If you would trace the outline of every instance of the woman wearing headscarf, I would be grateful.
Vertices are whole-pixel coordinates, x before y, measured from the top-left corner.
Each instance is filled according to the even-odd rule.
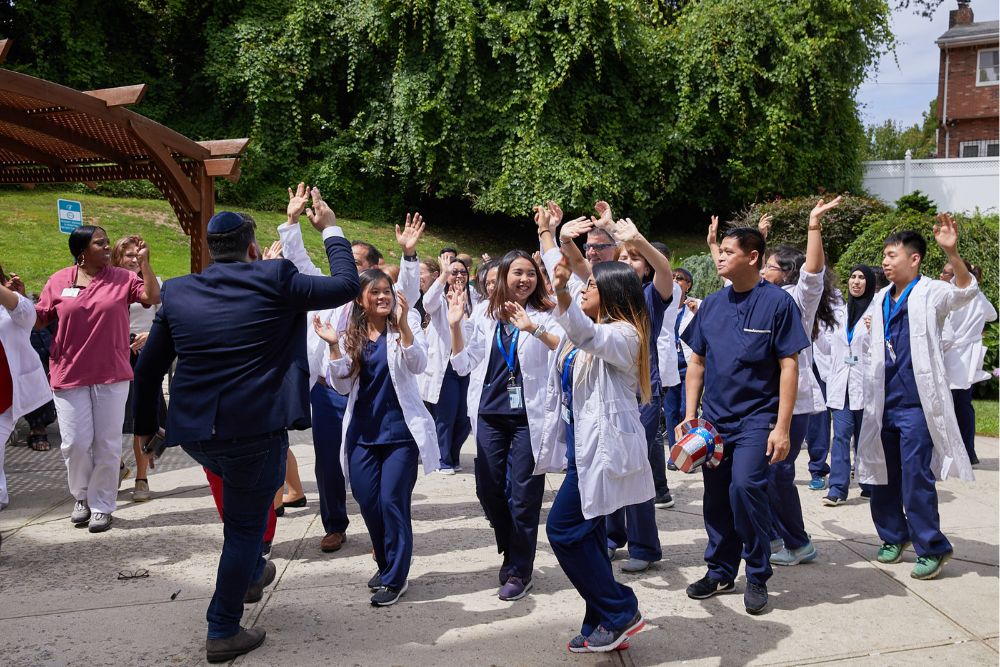
[[[876,293],[876,275],[871,267],[864,265],[853,266],[848,282],[847,304],[841,303],[836,309],[837,324],[830,336],[830,356],[831,366],[827,392],[827,407],[832,410],[833,435],[828,492],[823,501],[824,506],[834,507],[846,502],[851,476],[851,443],[853,437],[855,449],[860,432],[864,403],[862,379],[863,370],[862,361],[866,357],[870,340],[868,327],[863,320]],[[867,497],[867,490],[862,485],[862,496]]]

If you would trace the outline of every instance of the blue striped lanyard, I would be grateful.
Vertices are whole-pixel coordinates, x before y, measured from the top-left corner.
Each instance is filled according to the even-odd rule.
[[[515,377],[514,364],[516,357],[517,344],[519,336],[519,330],[515,328],[511,340],[511,347],[509,351],[504,347],[501,334],[502,323],[498,322],[496,332],[496,343],[499,350],[500,351],[507,366],[511,377]]]
[[[888,293],[883,301],[884,335],[885,340],[890,341],[889,329],[890,321],[894,318],[908,298],[912,288],[916,285],[920,278],[919,274],[904,290],[901,294],[895,305],[890,310],[891,304],[891,300]]]

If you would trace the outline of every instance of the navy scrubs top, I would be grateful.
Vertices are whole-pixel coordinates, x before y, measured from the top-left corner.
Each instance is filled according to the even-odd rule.
[[[383,333],[375,342],[368,341],[363,352],[363,363],[360,370],[357,396],[347,435],[347,442],[351,444],[366,445],[385,445],[407,443],[413,440],[408,428],[390,376],[387,355],[386,333]]]
[[[722,432],[759,428],[772,429],[778,414],[780,374],[779,359],[794,356],[811,344],[802,327],[800,311],[792,297],[781,288],[762,280],[752,289],[741,293],[729,286],[706,297],[689,325],[682,335],[682,339],[694,352],[705,359],[704,391],[702,401],[703,417]]]
[[[908,303],[904,302],[900,309],[889,321],[889,337],[896,355],[895,363],[886,348],[885,353],[885,409],[896,408],[912,408],[921,406],[912,365],[908,317]],[[896,302],[893,298],[890,302],[890,309],[895,308]]]
[[[498,348],[496,342],[496,329],[491,334],[490,354],[478,411],[482,415],[526,416],[526,411],[523,405],[523,386],[518,356],[514,353],[514,370],[516,384],[522,388],[522,407],[518,409],[511,409],[508,391],[508,384],[510,373],[503,354]],[[497,325],[500,329],[502,344],[509,355],[512,345],[515,328],[511,324],[507,327],[498,321]],[[523,336],[531,335],[521,332],[519,336],[519,345]]]
[[[651,323],[649,352],[650,356],[652,398],[661,395],[661,381],[658,362],[658,351],[655,342],[662,329],[665,311],[672,301],[672,294],[664,300],[655,288],[652,281],[648,281],[643,287],[647,310]]]

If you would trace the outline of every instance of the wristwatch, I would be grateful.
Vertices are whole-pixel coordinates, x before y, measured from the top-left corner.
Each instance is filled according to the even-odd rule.
[[[540,323],[532,333],[532,336],[539,338],[546,333],[546,327]]]
[[[418,258],[417,254],[412,254],[414,255],[404,255],[403,258],[405,261],[416,262]]]

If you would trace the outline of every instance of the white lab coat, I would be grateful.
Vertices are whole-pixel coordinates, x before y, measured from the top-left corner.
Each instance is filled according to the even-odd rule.
[[[427,361],[427,350],[420,324],[420,313],[410,308],[407,312],[408,323],[415,339],[409,347],[400,346],[398,333],[390,331],[387,335],[386,346],[389,374],[409,431],[417,445],[425,474],[429,474],[438,468],[440,455],[434,421],[421,400],[416,379],[425,369]],[[351,362],[345,351],[345,338],[340,338],[341,359],[326,361],[325,376],[328,384],[340,393],[349,396],[342,427],[341,464],[345,479],[349,483],[348,449],[346,440],[357,398],[360,375],[349,377]]]
[[[473,436],[476,436],[478,425],[478,412],[490,356],[492,349],[496,345],[495,336],[497,322],[485,312],[478,315],[474,314],[466,333],[462,351],[451,356],[452,367],[460,375],[470,375],[467,405]],[[522,390],[533,454],[537,461],[545,415],[544,396],[551,351],[542,341],[529,334],[522,332],[518,335],[517,354],[522,380]],[[559,337],[563,332],[552,312],[537,311],[529,306],[526,310],[529,317],[535,324],[545,326],[547,332]]]
[[[622,507],[642,503],[654,497],[655,491],[647,450],[645,431],[641,423],[637,399],[638,383],[636,358],[639,353],[639,337],[634,327],[626,322],[595,324],[572,301],[569,309],[556,317],[566,332],[563,344],[571,340],[580,350],[573,368],[573,410],[576,466],[578,472],[582,514],[587,519],[608,515]],[[561,471],[566,461],[566,425],[561,416],[561,370],[556,354],[549,371],[545,399],[545,420],[540,451],[536,457],[535,474]]]
[[[679,306],[684,307],[681,303],[682,291],[677,283],[673,282],[672,300],[669,306],[665,309],[660,331],[655,341],[657,349],[658,367],[662,388],[671,387],[680,384],[680,379],[676,348],[676,342],[674,334],[674,327]]]
[[[684,304],[683,307],[684,308],[683,315],[678,332],[681,334],[686,330],[697,314]],[[689,346],[679,338],[682,351],[685,357],[685,361],[689,363],[693,352]],[[690,296],[686,298],[695,302],[697,307],[700,307],[702,300]]]
[[[0,339],[6,355],[13,385],[11,415],[14,422],[24,415],[44,405],[54,398],[40,358],[30,343],[30,333],[36,321],[36,314],[33,302],[18,294],[18,302],[12,312],[0,306]],[[6,443],[0,443],[1,448]]]
[[[857,321],[850,345],[847,340],[846,327],[848,319],[848,306],[842,303],[835,310],[837,325],[826,338],[829,345],[830,371],[827,380],[827,407],[836,410],[846,409],[859,410],[864,407],[864,366],[869,356],[870,334],[864,320],[865,315],[871,314],[871,304],[866,312]],[[856,357],[858,364],[848,365],[845,360],[851,356]]]
[[[428,353],[426,370],[418,377],[418,382],[421,398],[428,403],[434,404],[438,402],[443,381],[451,355],[451,335],[448,320],[448,304],[445,296],[444,287],[439,281],[434,280],[423,297],[423,306],[430,320],[425,330]],[[462,325],[467,339],[471,327],[470,319],[466,319]]]
[[[964,480],[973,480],[973,472],[956,420],[952,396],[948,385],[940,336],[947,314],[971,302],[979,290],[974,277],[970,286],[962,289],[943,281],[922,277],[911,290],[907,303],[912,365],[919,397],[934,447],[931,459],[931,470],[937,479],[942,480],[955,475]],[[883,301],[892,285],[877,292],[871,304],[871,339],[869,360],[864,364],[864,383],[865,403],[858,449],[858,475],[860,483],[884,485],[888,483],[886,459],[881,440],[885,394],[885,347],[883,316]]]
[[[802,322],[807,338],[812,339],[812,331],[823,290],[825,268],[814,274],[800,269],[798,282],[793,285],[786,285],[782,288],[792,296],[802,315]],[[798,362],[798,384],[795,407],[792,414],[812,414],[825,411],[826,407],[821,389],[812,368],[813,360],[812,344],[799,353]]]
[[[982,341],[982,334],[985,323],[996,320],[998,316],[997,311],[981,291],[968,305],[953,311],[947,316],[942,332],[942,337],[945,365],[951,389],[968,389],[972,384],[990,379],[990,373],[983,369],[986,349]]]

